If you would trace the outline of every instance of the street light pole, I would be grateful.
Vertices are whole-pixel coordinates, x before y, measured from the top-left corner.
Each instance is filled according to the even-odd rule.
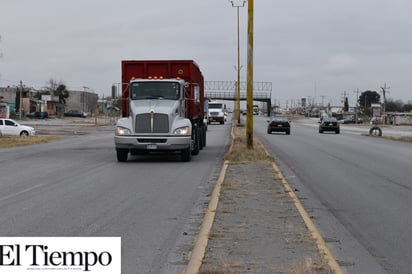
[[[248,44],[247,51],[247,87],[247,122],[246,129],[247,149],[253,149],[253,89],[253,49],[254,41],[253,37],[254,23],[254,0],[249,0],[248,5],[248,39],[247,46]]]
[[[244,7],[244,4],[248,1],[246,0],[237,1],[238,3],[237,2],[236,4],[234,0],[228,0],[231,2],[232,6],[237,8],[237,81],[236,90],[237,88],[236,97],[236,106],[235,111],[236,117],[238,121],[238,124],[240,124],[240,73],[240,30],[239,9],[240,7]]]

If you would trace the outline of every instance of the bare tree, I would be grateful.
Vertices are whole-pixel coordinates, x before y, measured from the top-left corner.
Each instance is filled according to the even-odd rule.
[[[45,87],[46,91],[50,94],[58,97],[58,103],[56,107],[56,111],[58,115],[59,116],[63,114],[65,110],[66,99],[69,97],[69,93],[65,84],[61,81],[57,82],[57,81],[51,78],[47,83],[47,86]]]

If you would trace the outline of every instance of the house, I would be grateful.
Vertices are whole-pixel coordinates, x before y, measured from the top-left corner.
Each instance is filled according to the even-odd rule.
[[[60,105],[57,97],[52,95],[42,94],[40,99],[34,98],[38,93],[43,91],[39,90],[29,89],[24,91],[24,94],[18,94],[20,90],[16,87],[0,87],[0,96],[2,99],[2,103],[8,106],[10,116],[14,117],[20,114],[17,108],[19,103],[21,104],[21,113],[23,117],[27,114],[33,112],[47,112],[50,116],[57,115],[65,111],[74,109],[89,113],[93,113],[97,105],[98,95],[93,92],[82,90],[68,90],[70,96],[66,99],[66,103],[64,106]],[[22,96],[20,102],[15,101]]]

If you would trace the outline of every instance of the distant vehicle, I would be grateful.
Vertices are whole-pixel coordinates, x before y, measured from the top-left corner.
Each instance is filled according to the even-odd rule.
[[[341,133],[340,132],[340,125],[338,120],[334,117],[322,117],[320,121],[319,122],[319,133],[323,133],[325,131],[333,131],[337,134]]]
[[[258,115],[259,113],[259,106],[257,105],[253,105],[253,115]]]
[[[290,133],[291,127],[290,122],[287,117],[281,116],[275,116],[271,121],[267,121],[268,123],[267,129],[267,133],[270,134],[273,132],[284,132],[288,135],[290,135]]]
[[[343,124],[351,124],[356,123],[356,122],[355,118],[346,118],[338,121],[340,122],[338,123]],[[362,123],[364,121],[360,118],[358,118],[358,123]]]
[[[26,117],[32,119],[43,119],[48,118],[48,113],[46,112],[33,112],[26,114]]]
[[[226,107],[224,103],[216,101],[210,101],[208,104],[208,124],[210,124],[212,122],[218,122],[223,125],[227,118],[226,117],[226,111],[225,109]]]
[[[69,117],[78,117],[85,118],[87,117],[87,113],[83,112],[84,111],[74,110],[70,110],[66,112],[65,111],[64,116]]]
[[[1,135],[7,135],[28,136],[34,136],[35,132],[34,128],[27,126],[22,125],[15,121],[11,119],[0,119],[0,131]]]

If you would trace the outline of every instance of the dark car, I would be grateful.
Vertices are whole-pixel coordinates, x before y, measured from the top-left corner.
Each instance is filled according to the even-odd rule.
[[[340,132],[340,125],[338,121],[335,117],[323,117],[319,122],[319,133],[323,133],[325,131],[333,131],[337,134],[341,133]]]
[[[356,122],[355,118],[346,118],[338,121],[340,122],[338,123],[343,124],[352,124],[356,123]],[[363,123],[363,120],[360,118],[358,118],[358,123]]]
[[[273,132],[284,132],[288,135],[290,134],[291,126],[290,127],[290,122],[287,117],[281,116],[276,116],[270,121],[268,121],[267,132],[269,134],[271,134]]]
[[[64,116],[69,117],[78,117],[85,118],[87,117],[87,113],[83,112],[84,111],[74,110],[70,110],[66,112],[65,111]]]
[[[48,113],[46,112],[33,112],[26,114],[27,119],[28,118],[35,119],[43,119],[48,118]]]

